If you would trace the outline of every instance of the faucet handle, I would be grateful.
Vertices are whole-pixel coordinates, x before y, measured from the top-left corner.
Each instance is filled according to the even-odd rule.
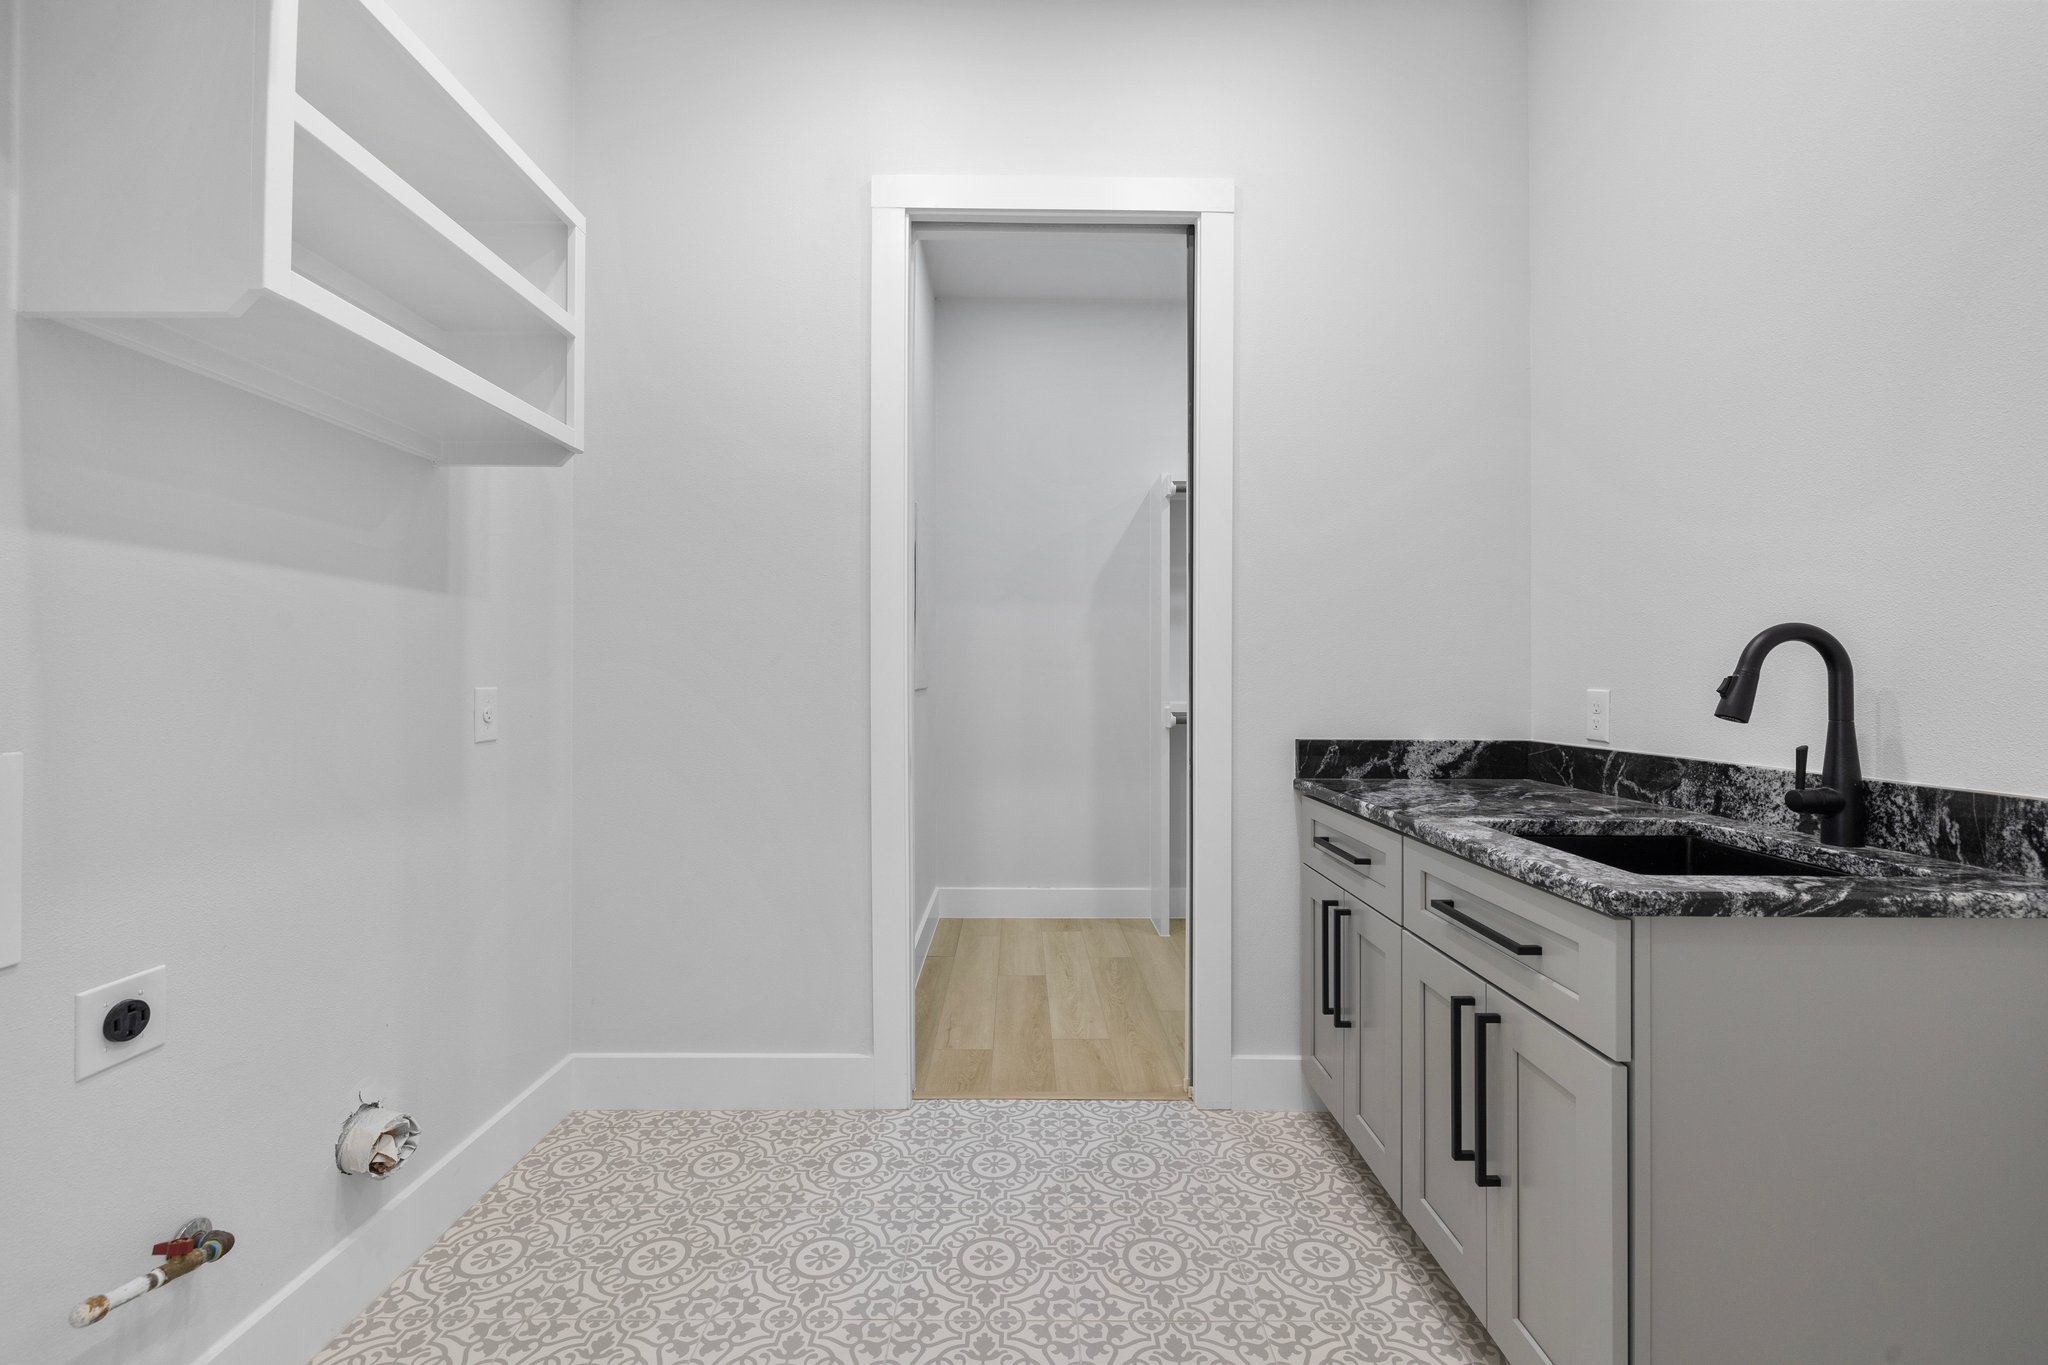
[[[1827,786],[1806,787],[1808,746],[1802,745],[1796,748],[1795,787],[1784,795],[1784,803],[1789,809],[1802,814],[1833,815],[1846,808],[1847,799],[1841,792]]]

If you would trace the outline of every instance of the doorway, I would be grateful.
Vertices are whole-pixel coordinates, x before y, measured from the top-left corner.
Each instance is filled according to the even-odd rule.
[[[924,991],[928,1038],[954,998],[952,1041],[987,1057],[944,1059],[960,1091],[988,1094],[1186,1094],[1211,1107],[1230,1104],[1230,623],[1232,188],[1228,182],[885,176],[874,181],[871,623],[875,1062],[878,1104],[902,1105],[918,1086],[916,982],[941,957],[964,988]],[[918,475],[912,453],[941,426],[946,377],[1031,369],[986,326],[980,359],[935,357],[916,338],[939,335],[940,294],[970,300],[977,286],[947,283],[948,256],[989,259],[1034,240],[1024,257],[1057,255],[1087,238],[1128,252],[1109,276],[1117,289],[1138,288],[1129,253],[1165,246],[1174,252],[1175,313],[1170,455],[1146,438],[1107,437],[1105,448],[1154,464],[1134,502],[1129,486],[1067,532],[1044,530],[1032,559],[1027,513],[1069,503],[1115,460],[1082,460],[1072,428],[1032,443],[1030,402],[982,423],[999,458],[947,485]],[[1010,656],[963,665],[960,644],[1007,610],[994,600],[1006,588],[1026,599],[1007,627],[981,631],[1005,641]],[[1042,1017],[1049,1027],[1004,1057],[994,1038],[1008,996],[1011,1020]],[[1064,613],[1070,648],[1063,666],[1049,646],[1018,656],[1017,642]],[[967,756],[954,784],[917,799],[934,755]],[[948,486],[984,519],[977,531],[949,520]],[[1073,333],[1053,354],[1072,371],[1089,338]],[[1178,634],[1173,620],[1175,539],[1182,564]],[[1071,783],[1088,764],[1100,782],[1078,798]],[[1010,277],[1046,273],[1011,254]],[[920,841],[920,807],[942,813]],[[925,1093],[956,1089],[927,1069]],[[1064,304],[1142,301],[1070,297]],[[1137,723],[1112,731],[1111,712]],[[943,727],[925,713],[953,708]],[[940,834],[951,853],[929,857]],[[924,257],[938,247],[936,279]]]
[[[1191,229],[1180,225],[919,223],[912,234],[913,749],[915,904],[919,909],[915,1094],[928,1098],[1185,1098],[1187,1091],[1186,775]]]

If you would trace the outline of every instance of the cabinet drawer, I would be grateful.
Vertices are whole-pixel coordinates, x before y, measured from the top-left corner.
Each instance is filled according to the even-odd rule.
[[[1601,915],[1411,840],[1404,851],[1406,928],[1611,1058],[1624,1061],[1630,1058],[1630,922]]]
[[[1398,923],[1402,914],[1403,838],[1396,833],[1302,795],[1297,797],[1300,861]]]

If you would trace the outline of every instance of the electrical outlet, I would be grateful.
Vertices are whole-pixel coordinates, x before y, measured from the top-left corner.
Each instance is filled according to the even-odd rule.
[[[498,715],[498,689],[494,686],[476,688],[474,697],[473,738],[476,743],[494,742],[497,737]]]
[[[159,966],[75,995],[75,1076],[80,1080],[162,1046],[167,1036],[165,983],[166,967]],[[129,1001],[141,1001],[147,1011],[131,1007],[117,1012],[115,1008]]]
[[[1586,736],[1588,740],[1604,743],[1611,742],[1611,710],[1610,689],[1600,688],[1589,688],[1586,692]]]

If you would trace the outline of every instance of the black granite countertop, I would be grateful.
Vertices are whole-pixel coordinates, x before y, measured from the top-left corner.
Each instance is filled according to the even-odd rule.
[[[1971,918],[1978,919],[2048,918],[2048,881],[1888,850],[1831,848],[1794,831],[1526,779],[1448,778],[1351,779],[1300,778],[1295,791],[1542,890],[1610,916]],[[1618,869],[1517,837],[1517,832],[1543,834],[1604,833],[1695,833],[1736,846],[1830,868],[1846,875],[1741,876],[1645,875]]]

